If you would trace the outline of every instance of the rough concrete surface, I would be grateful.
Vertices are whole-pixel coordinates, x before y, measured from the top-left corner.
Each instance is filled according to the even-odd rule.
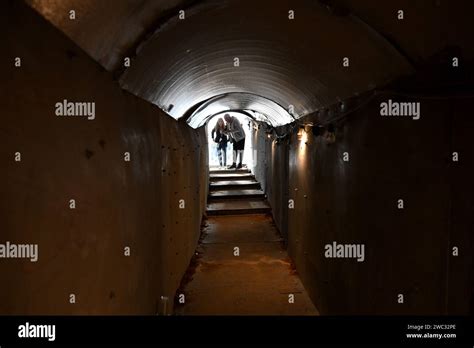
[[[38,243],[39,259],[37,263],[21,260],[4,260],[0,262],[0,314],[156,314],[163,310],[161,296],[173,297],[196,246],[207,193],[207,149],[204,130],[193,130],[182,122],[177,122],[163,114],[158,108],[123,91],[110,73],[106,72],[60,32],[21,1],[8,1],[0,3],[0,28],[3,43],[10,51],[0,57],[2,108],[0,131],[2,135],[0,184],[0,240],[21,243]],[[57,117],[54,104],[63,100],[96,102],[96,119]],[[14,68],[12,55],[22,57],[22,69]],[[76,209],[69,209],[69,199],[76,199]],[[187,209],[179,209],[179,199],[185,199]],[[21,162],[14,162],[15,152],[21,152]],[[70,294],[76,295],[76,304],[69,303]],[[124,152],[130,152],[130,162],[124,161]],[[123,255],[126,246],[130,247],[130,257]]]
[[[275,228],[270,216],[263,215],[243,215],[239,216],[227,216],[209,217],[203,230],[204,236],[198,250],[199,256],[191,281],[185,285],[180,293],[185,293],[186,303],[176,308],[176,314],[181,315],[317,315],[318,313],[307,294],[293,267],[283,244],[283,240]],[[240,250],[240,256],[233,256],[236,245]],[[294,303],[289,303],[289,294],[294,294]]]
[[[473,98],[465,98],[454,101],[432,98],[421,99],[422,117],[417,121],[405,118],[385,118],[380,116],[380,102],[389,99],[400,100],[398,96],[389,94],[377,98],[336,125],[336,141],[331,144],[309,132],[300,137],[294,132],[290,134],[289,140],[278,145],[268,139],[261,129],[254,134],[259,145],[259,155],[265,158],[255,169],[258,180],[265,179],[264,187],[279,229],[288,231],[289,254],[295,261],[297,269],[308,292],[322,314],[469,314],[472,298],[472,262],[474,197],[471,135],[474,127],[471,115]],[[365,244],[365,262],[343,259],[330,259],[325,257],[325,245],[333,242]],[[455,246],[462,246],[463,254],[453,258],[451,249]],[[454,150],[465,158],[456,163],[451,160]],[[404,210],[397,209],[398,199],[404,199]],[[399,304],[396,297],[404,293],[404,304]],[[294,199],[294,209],[288,209],[288,199]],[[344,153],[349,153],[349,162],[343,159]]]

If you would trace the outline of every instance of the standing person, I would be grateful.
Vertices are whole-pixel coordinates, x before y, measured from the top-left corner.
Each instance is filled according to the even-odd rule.
[[[238,168],[237,169],[242,168],[243,156],[244,149],[245,143],[245,133],[242,126],[237,118],[225,113],[224,118],[227,124],[226,125],[227,132],[230,136],[232,140],[233,146],[233,163],[228,169]],[[240,159],[240,161],[236,167],[238,156]]]
[[[211,136],[214,142],[217,143],[217,153],[220,166],[226,166],[226,162],[227,154],[226,152],[228,139],[225,133],[225,129],[224,120],[221,118],[219,118],[216,123],[216,124],[211,133]]]

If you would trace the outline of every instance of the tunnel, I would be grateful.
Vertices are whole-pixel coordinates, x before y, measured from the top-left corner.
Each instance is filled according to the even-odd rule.
[[[472,1],[279,0],[102,0],[7,0],[0,3],[2,139],[0,247],[0,315],[274,315],[303,316],[346,315],[473,315],[474,148],[472,144],[474,95]],[[226,167],[212,161],[217,147],[210,135],[218,118],[235,114],[246,134],[242,168],[232,169],[232,144],[228,143]]]

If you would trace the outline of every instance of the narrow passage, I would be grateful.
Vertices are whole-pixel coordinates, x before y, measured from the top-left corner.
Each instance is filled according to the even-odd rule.
[[[249,170],[219,170],[210,168],[210,187],[207,210],[208,217],[203,226],[202,237],[197,249],[197,254],[188,271],[180,292],[185,294],[185,304],[177,305],[175,313],[179,315],[318,315],[290,261],[282,239],[273,223],[271,211],[259,184]]]

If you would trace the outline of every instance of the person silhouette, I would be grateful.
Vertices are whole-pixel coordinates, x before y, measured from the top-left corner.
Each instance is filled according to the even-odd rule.
[[[234,169],[234,168],[238,169],[242,168],[243,160],[243,156],[245,144],[245,133],[243,129],[241,124],[237,118],[228,114],[224,114],[224,118],[226,122],[226,132],[231,138],[233,146],[233,161],[232,165],[227,168],[230,169]],[[237,159],[241,159],[240,160],[237,165]]]
[[[219,118],[216,123],[216,124],[211,133],[212,140],[217,144],[217,154],[220,166],[226,166],[227,162],[227,148],[228,138],[225,132],[225,126],[223,118]]]

